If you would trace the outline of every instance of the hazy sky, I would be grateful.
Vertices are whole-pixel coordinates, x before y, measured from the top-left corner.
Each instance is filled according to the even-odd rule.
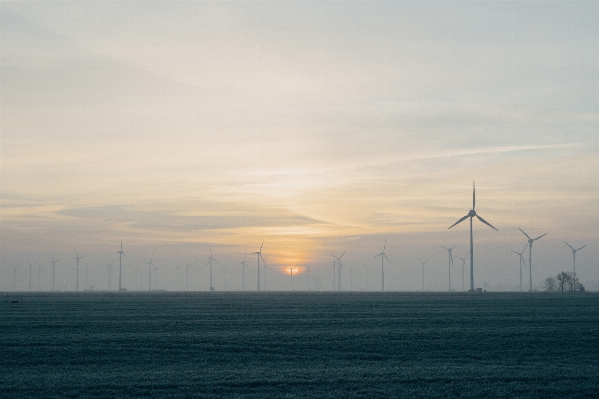
[[[469,245],[468,222],[446,229],[471,209],[472,181],[477,180],[477,212],[500,231],[475,222],[475,285],[514,290],[518,284],[518,255],[527,242],[518,227],[535,236],[550,233],[533,246],[533,284],[539,289],[544,278],[572,268],[572,256],[564,240],[576,247],[588,244],[577,256],[577,274],[590,290],[599,287],[599,2],[415,2],[351,1],[318,2],[198,2],[192,1],[0,2],[1,207],[1,290],[24,289],[28,283],[28,261],[42,266],[40,289],[50,288],[52,253],[64,286],[74,289],[74,248],[86,257],[92,285],[107,287],[107,265],[123,239],[125,287],[147,289],[147,263],[153,255],[160,268],[161,288],[184,288],[184,259],[193,264],[190,287],[206,289],[208,248],[221,263],[215,266],[215,288],[240,289],[243,254],[258,250],[263,239],[270,288],[290,289],[284,265],[312,265],[311,278],[302,266],[295,287],[329,289],[332,285],[332,255],[344,252],[343,289],[365,289],[367,265],[369,289],[380,287],[380,258],[375,258],[387,238],[387,254],[393,262],[386,270],[387,289],[420,290],[421,277],[419,258],[431,258],[426,271],[426,289],[447,290],[447,252],[439,245],[454,246],[456,255],[465,256]],[[246,273],[246,287],[255,288],[255,254]],[[451,285],[461,288],[461,261],[457,260]]]

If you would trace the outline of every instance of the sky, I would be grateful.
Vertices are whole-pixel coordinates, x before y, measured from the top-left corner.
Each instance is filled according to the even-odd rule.
[[[472,184],[476,182],[476,212],[500,231],[474,220],[475,286],[495,290],[519,290],[519,258],[510,251],[521,251],[527,240],[518,227],[534,237],[549,233],[533,246],[533,288],[541,290],[544,278],[572,269],[572,253],[564,241],[577,248],[586,245],[577,255],[577,275],[590,291],[599,288],[599,1],[519,2],[262,1],[218,2],[181,1],[1,2],[0,12],[0,291],[29,289],[29,263],[33,264],[32,289],[52,289],[52,255],[56,260],[56,289],[75,290],[75,251],[81,255],[79,285],[107,289],[109,264],[118,266],[118,250],[123,242],[123,287],[148,290],[148,261],[154,261],[153,285],[170,290],[185,289],[188,262],[190,290],[208,290],[209,252],[220,262],[212,264],[215,290],[242,290],[242,262],[247,253],[244,289],[256,289],[256,254],[263,242],[268,290],[330,290],[333,286],[333,256],[343,254],[342,290],[380,290],[382,246],[391,262],[385,265],[385,289],[415,291],[422,289],[421,260],[431,259],[425,266],[425,290],[448,290],[448,252],[440,246],[455,246],[451,288],[462,290],[462,258],[470,251],[468,221],[447,230],[472,207]],[[111,289],[117,286],[118,268],[112,268]],[[292,283],[288,267],[297,267]],[[528,265],[523,283],[528,286]]]

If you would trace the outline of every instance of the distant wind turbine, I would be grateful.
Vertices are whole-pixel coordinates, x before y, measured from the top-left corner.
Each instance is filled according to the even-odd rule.
[[[480,221],[497,231],[497,229],[477,214],[475,210],[475,186],[473,181],[473,204],[472,208],[467,215],[458,220],[458,221],[448,228],[449,229],[460,223],[470,217],[470,258],[471,262],[470,267],[470,291],[474,291],[474,278],[473,274],[474,266],[474,261],[473,238],[472,221],[473,217],[477,217],[479,221]]]
[[[210,291],[214,291],[212,275],[212,261],[214,261],[217,263],[221,263],[214,258],[213,257],[211,251],[211,247],[210,249],[210,256],[207,264],[205,265],[210,267]]]
[[[77,263],[76,272],[76,291],[80,291],[78,289],[78,284],[79,280],[78,276],[79,272],[79,260],[83,258],[85,258],[85,256],[79,256],[76,250],[74,248],[74,250],[76,254],[76,265]]]
[[[335,259],[336,260],[338,265],[337,272],[337,291],[341,291],[341,276],[342,266],[341,259],[344,255],[346,251],[345,251],[340,255],[342,256],[338,257],[334,255],[332,255]]]
[[[462,257],[457,256],[461,261],[462,259],[462,291],[466,290],[465,289],[465,278],[464,274],[465,266],[465,260],[469,253]]]
[[[262,256],[262,249],[264,242],[264,240],[262,243],[259,251],[251,253],[257,255],[257,291],[260,292],[260,259],[264,260]],[[264,262],[263,262],[264,264],[266,263]]]
[[[526,245],[522,251],[523,252],[510,251],[513,253],[519,255],[520,276],[520,291],[522,291],[522,266],[524,262],[525,264],[523,254],[525,250],[528,246],[528,244],[526,244]]]
[[[582,249],[588,245],[589,244],[586,244],[583,246],[577,249],[574,249],[571,245],[564,241],[572,251],[573,255],[573,274],[575,278],[576,276],[575,262],[576,258],[576,252]]]
[[[424,291],[425,290],[424,285],[424,267],[425,263],[427,263],[430,259],[430,258],[425,261],[423,261],[419,258],[417,259],[421,262],[422,268],[422,291]]]
[[[456,246],[457,244],[450,248],[449,248],[442,246],[440,246],[448,251],[448,272],[449,286],[448,291],[451,291],[451,267],[453,264],[453,260],[452,251]]]
[[[55,289],[55,264],[61,261],[62,260],[54,260],[53,256],[51,254],[52,262],[52,291],[56,290]]]
[[[242,267],[242,291],[245,291],[245,268],[247,268],[248,267],[246,263],[247,253],[244,253],[244,261],[239,263]]]
[[[126,256],[123,251],[122,246],[122,239],[121,242],[120,251],[116,251],[119,255],[119,291],[120,291],[124,290],[122,288],[122,256]]]
[[[538,237],[533,239],[526,233],[521,229],[519,228],[520,231],[528,238],[529,254],[529,275],[530,291],[532,291],[532,254],[531,256],[532,250],[532,246],[534,241],[538,240],[544,236],[549,233],[546,233]]]
[[[32,264],[28,261],[27,262],[29,265],[29,291],[31,291],[31,287],[32,273],[32,268],[35,264],[36,263]]]
[[[384,261],[385,257],[391,264],[391,262],[388,258],[385,252],[386,246],[386,239],[385,239],[383,251],[377,255],[376,254],[375,258],[380,256],[381,258],[381,273],[382,280],[381,287],[381,291],[383,291],[385,290],[384,285]]]

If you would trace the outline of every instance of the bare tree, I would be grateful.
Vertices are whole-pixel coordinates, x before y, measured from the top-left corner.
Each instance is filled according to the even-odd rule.
[[[550,277],[549,277],[544,280],[544,285],[545,291],[552,292],[556,290],[557,286],[557,284],[554,278]]]

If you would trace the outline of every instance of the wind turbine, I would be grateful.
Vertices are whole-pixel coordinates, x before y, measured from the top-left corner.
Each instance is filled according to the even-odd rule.
[[[188,277],[189,267],[190,267],[193,265],[188,263],[187,262],[184,258],[184,260],[186,268],[186,291],[189,291],[188,281]]]
[[[119,255],[119,291],[122,291],[122,287],[121,283],[122,279],[122,256],[126,256],[123,251],[122,248],[122,239],[121,242],[120,251],[116,251]]]
[[[211,248],[210,249],[210,256],[207,264],[205,265],[208,266],[209,264],[210,268],[210,288],[209,286],[210,291],[214,291],[214,289],[212,281],[212,261],[216,261],[214,262],[221,263],[212,257]]]
[[[388,258],[385,252],[386,246],[386,240],[385,238],[384,247],[384,248],[382,252],[375,256],[375,258],[380,256],[381,258],[381,264],[382,280],[381,291],[384,291],[384,261],[385,257],[391,264],[391,262]]]
[[[524,262],[523,254],[525,250],[528,246],[528,244],[526,244],[526,245],[522,251],[522,252],[511,251],[511,252],[516,254],[519,255],[520,273],[520,291],[522,291],[522,266]]]
[[[55,264],[61,261],[62,260],[54,260],[53,256],[51,254],[52,262],[52,267],[53,265],[52,272],[52,291],[56,290],[55,289]]]
[[[146,262],[149,268],[149,291],[151,291],[152,272],[153,264],[153,255],[149,262]]]
[[[455,247],[457,244],[450,248],[449,248],[442,246],[441,247],[447,250],[448,250],[448,267],[449,273],[448,271],[449,281],[449,286],[448,291],[451,291],[451,267],[453,264],[453,260],[452,251]]]
[[[76,254],[76,258],[75,258],[77,263],[76,274],[76,291],[78,291],[78,286],[79,278],[78,280],[79,266],[79,260],[85,257],[86,256],[79,256],[76,250],[74,248],[74,250]]]
[[[480,221],[497,231],[497,229],[477,214],[475,210],[475,186],[473,181],[473,204],[472,208],[467,215],[458,220],[458,221],[448,228],[449,229],[460,223],[470,217],[470,258],[471,262],[470,269],[470,291],[474,292],[474,275],[473,277],[474,261],[473,239],[472,220],[474,216]]]
[[[575,262],[576,256],[576,252],[587,246],[589,244],[586,244],[583,246],[577,249],[574,249],[571,245],[564,241],[571,249],[573,254],[573,273],[574,277],[576,277]]]
[[[245,268],[247,268],[248,267],[246,263],[246,261],[247,253],[244,253],[244,261],[239,263],[242,267],[242,291],[245,291]]]
[[[259,293],[260,289],[260,259],[262,258],[264,264],[266,267],[264,260],[262,256],[262,249],[264,241],[262,243],[259,251],[251,253],[257,255],[257,290]]]
[[[532,291],[532,254],[531,256],[533,242],[539,239],[549,233],[546,233],[538,237],[533,239],[521,229],[519,228],[520,231],[528,238],[529,254],[529,276],[530,290],[528,291]]]
[[[465,264],[465,260],[469,253],[464,256],[466,257],[461,257],[457,256],[461,261],[462,259],[462,291],[466,290],[465,289],[464,284],[465,280],[464,276]]]
[[[425,263],[427,263],[430,259],[430,258],[425,261],[423,261],[419,258],[418,258],[421,263],[422,267],[422,291],[424,291],[424,267]]]
[[[298,269],[296,268],[298,267],[291,266],[287,268],[290,272],[291,278],[291,290],[293,290],[293,271]]]
[[[29,291],[31,291],[31,287],[32,271],[32,266],[36,265],[34,264],[36,263],[32,264],[28,261],[27,262],[29,265]]]
[[[108,268],[108,281],[107,290],[110,291],[111,280],[111,276],[112,262],[114,260],[111,259],[109,264],[108,265],[104,265]]]
[[[336,260],[338,265],[337,272],[337,291],[340,291],[341,289],[341,272],[342,266],[341,259],[344,255],[346,251],[344,251],[339,258],[334,255],[332,255],[335,259]]]

